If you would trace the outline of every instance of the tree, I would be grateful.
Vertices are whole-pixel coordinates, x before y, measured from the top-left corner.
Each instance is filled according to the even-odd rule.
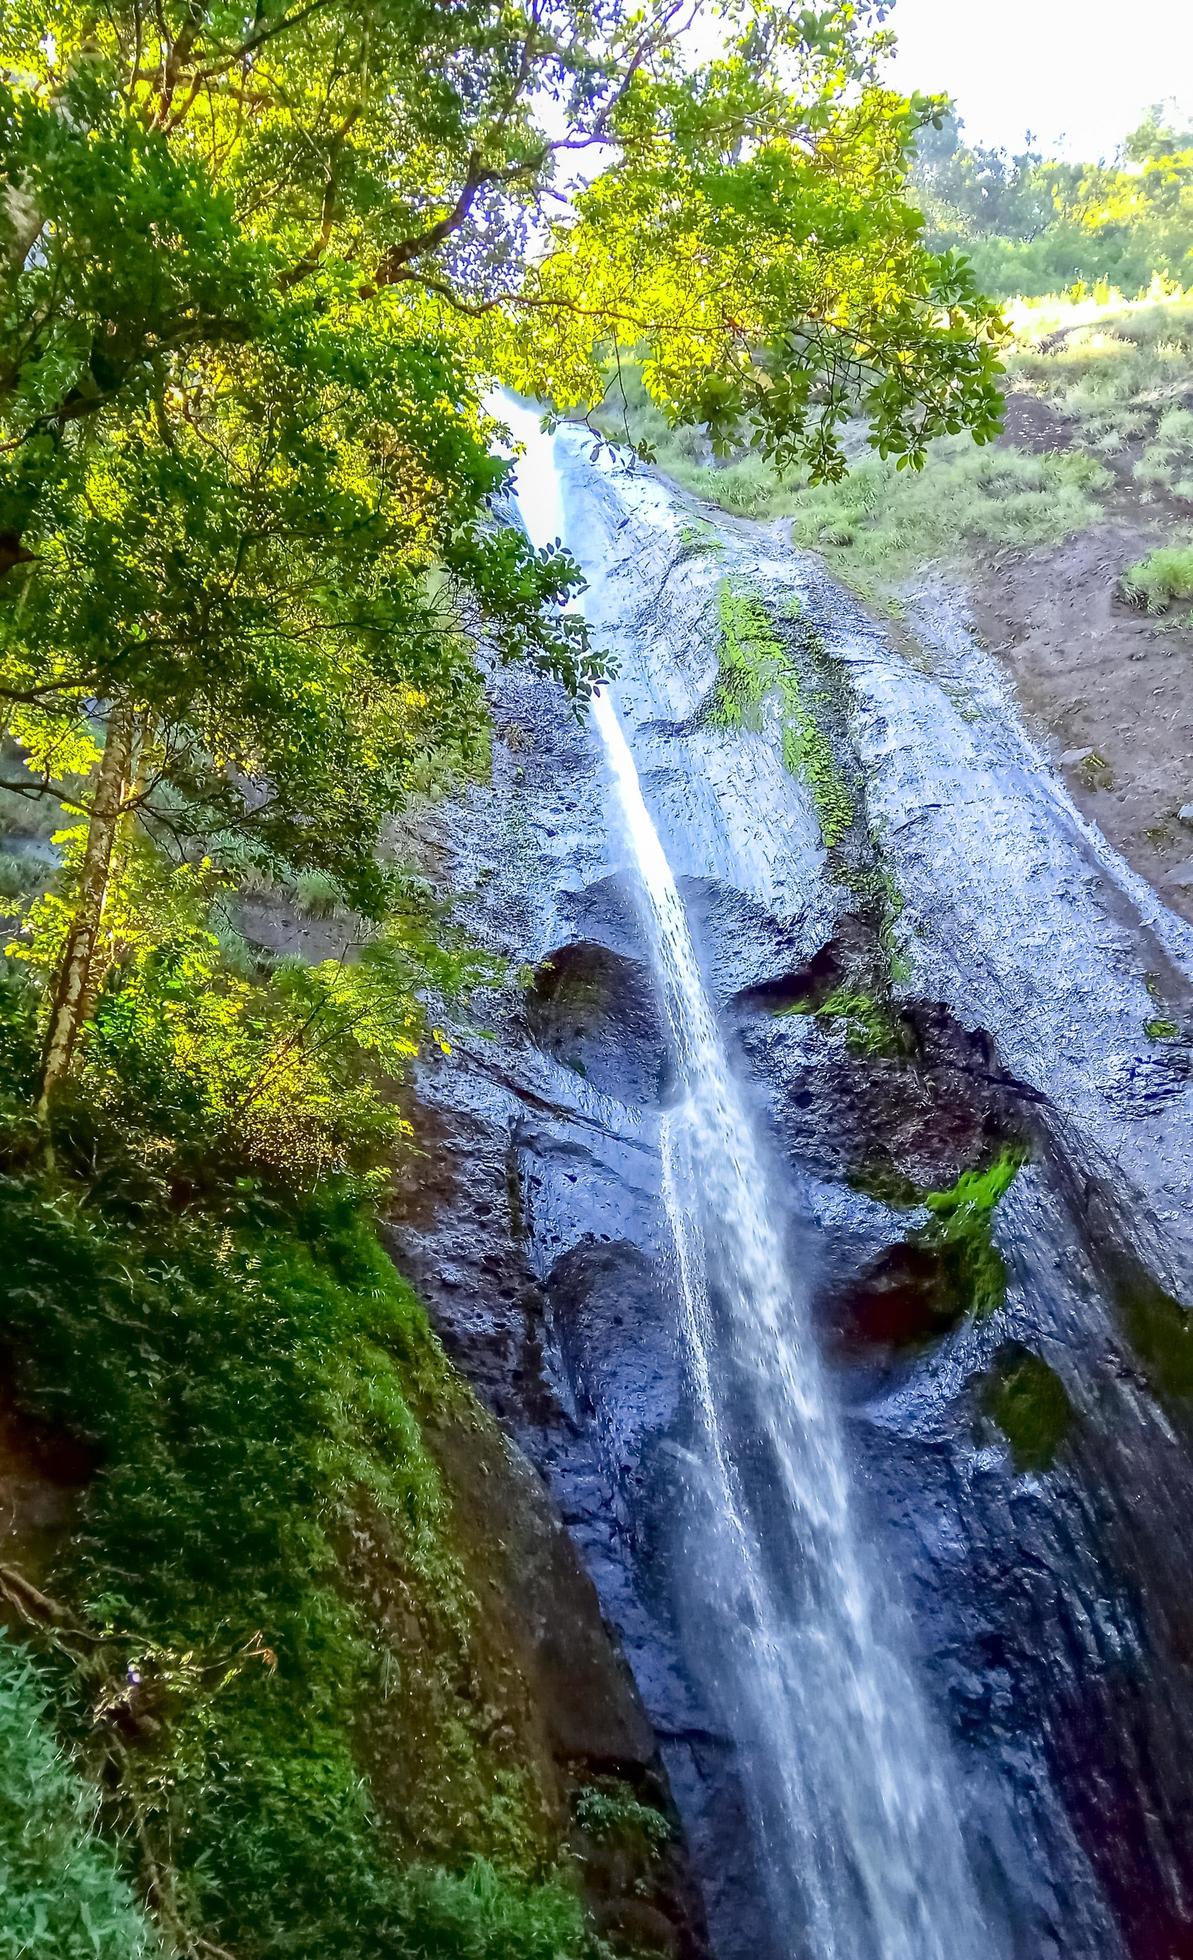
[[[970,146],[963,141],[963,125],[953,109],[917,135],[912,182],[929,222],[934,239],[943,242],[950,238],[995,235],[1020,241],[1035,238],[1055,214],[1043,156],[1028,133],[1022,150],[1013,154],[997,146]]]
[[[530,658],[581,690],[596,671],[578,626],[561,613],[575,568],[494,523],[488,502],[506,467],[492,460],[480,393],[496,377],[572,407],[601,392],[611,345],[644,346],[646,386],[674,419],[704,420],[717,439],[745,423],[766,452],[831,477],[844,467],[839,425],[861,402],[881,451],[918,463],[936,433],[997,428],[995,325],[960,261],[927,253],[903,191],[909,143],[940,104],[904,101],[879,86],[880,9],[840,0],[795,14],[776,4],[720,16],[718,54],[697,63],[675,0],[642,9],[621,0],[255,0],[114,0],[98,14],[74,0],[13,0],[0,27],[3,297],[0,313],[0,696],[26,768],[11,780],[23,794],[56,796],[83,819],[58,966],[49,991],[43,1097],[63,1079],[104,977],[104,916],[123,849],[139,824],[193,854],[195,840],[233,831],[267,861],[327,868],[366,915],[384,905],[372,851],[380,823],[418,784],[479,764],[485,741],[477,632],[500,658]],[[585,153],[599,168],[577,187],[567,173]]]
[[[540,601],[567,586],[567,567],[503,553],[476,528],[476,486],[497,481],[498,467],[441,412],[427,412],[426,385],[445,384],[443,365],[397,340],[377,344],[361,324],[295,321],[289,307],[286,349],[258,345],[229,376],[220,357],[194,353],[164,392],[100,443],[83,444],[77,469],[41,507],[52,510],[9,642],[9,673],[32,699],[13,700],[11,724],[37,774],[31,788],[62,791],[60,757],[74,778],[91,755],[95,697],[105,701],[105,741],[83,804],[90,821],[74,884],[73,920],[51,997],[43,1091],[48,1096],[66,1071],[103,972],[101,922],[121,831],[140,817],[185,849],[190,840],[237,835],[264,868],[317,866],[331,872],[355,907],[374,918],[385,889],[373,854],[380,823],[409,793],[442,773],[475,766],[483,748],[483,699],[454,588],[504,611],[491,636],[511,656],[530,644],[565,672],[576,657],[575,635],[538,621]],[[438,508],[407,503],[415,458],[435,481]],[[531,569],[530,607],[519,608],[510,570]]]
[[[918,135],[912,184],[928,224],[928,237],[937,248],[961,247],[971,258],[979,278],[998,294],[1056,292],[1078,281],[1104,281],[1130,294],[1147,288],[1155,275],[1185,285],[1193,272],[1193,135],[1172,105],[1155,105],[1123,143],[1123,161],[1070,162],[1044,158],[1029,135],[1020,154],[965,144],[961,125],[952,112]]]

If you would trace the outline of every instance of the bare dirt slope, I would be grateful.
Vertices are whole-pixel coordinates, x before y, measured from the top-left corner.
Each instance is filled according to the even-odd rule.
[[[1193,622],[1187,609],[1154,619],[1123,601],[1118,590],[1120,575],[1156,543],[1156,527],[1120,514],[1052,548],[998,553],[989,563],[972,563],[965,580],[978,629],[989,647],[1005,661],[1027,718],[1060,767],[1077,804],[1176,912],[1193,921],[1193,823],[1177,814],[1193,802]]]
[[[1158,544],[1193,535],[1193,510],[1180,498],[1161,492],[1144,505],[1132,475],[1143,445],[1128,441],[1110,463],[1117,479],[1103,521],[1055,546],[971,558],[964,577],[976,623],[986,644],[1006,662],[1028,722],[1045,742],[1079,807],[1176,912],[1193,921],[1193,822],[1178,815],[1193,804],[1193,609],[1183,606],[1156,618],[1121,598],[1120,577]],[[1038,454],[1072,447],[1077,431],[1036,395],[1010,390],[1001,444]]]

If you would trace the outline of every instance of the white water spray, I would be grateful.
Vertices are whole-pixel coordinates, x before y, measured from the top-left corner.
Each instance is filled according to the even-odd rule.
[[[692,1396],[694,1433],[686,1518],[688,1576],[703,1685],[731,1734],[786,1952],[800,1960],[997,1960],[1001,1939],[983,1921],[967,1864],[944,1741],[934,1730],[901,1651],[894,1613],[868,1572],[836,1413],[809,1323],[805,1293],[792,1276],[776,1224],[780,1209],[749,1113],[733,1076],[702,978],[683,901],[644,799],[632,754],[607,693],[592,703],[638,880],[656,978],[669,1026],[680,1095],[663,1119],[664,1197],[676,1252],[685,1365]],[[553,445],[531,412],[503,403],[501,412],[525,447],[516,485],[525,523],[536,546],[565,534]]]

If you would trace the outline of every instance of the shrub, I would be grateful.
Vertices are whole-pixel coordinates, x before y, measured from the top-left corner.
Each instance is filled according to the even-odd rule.
[[[575,1808],[575,1823],[595,1841],[627,1849],[645,1856],[648,1862],[658,1857],[672,1836],[670,1822],[657,1808],[639,1801],[628,1786],[610,1778],[587,1787],[579,1795]]]
[[[322,1174],[380,1178],[409,1126],[383,1085],[400,1081],[425,1041],[449,1052],[446,1036],[427,1012],[426,995],[445,1005],[501,977],[500,963],[475,947],[420,891],[397,891],[392,915],[347,957],[308,966],[299,958],[260,962],[228,922],[220,877],[208,861],[171,867],[152,845],[143,843],[124,860],[104,910],[104,972],[91,1020],[82,1032],[73,1079],[54,1104],[55,1127],[83,1141],[100,1117],[106,1139],[160,1183],[175,1177],[204,1187],[243,1170],[302,1186]],[[68,842],[65,872],[27,908],[12,949],[45,1003],[71,916],[69,886],[79,833]]]
[[[109,1846],[95,1835],[96,1795],[55,1740],[49,1714],[47,1685],[26,1656],[0,1636],[0,1902],[0,1960],[145,1960],[162,1952],[154,1927],[134,1898]]]
[[[684,489],[737,514],[760,518],[789,514],[793,506],[793,482],[779,477],[772,464],[749,450],[731,461],[710,461],[708,441],[703,431],[691,426],[673,429],[646,393],[640,369],[623,356],[618,374],[612,377],[605,404],[594,420],[611,442],[630,444]]]
[[[601,424],[612,439],[639,442],[650,460],[682,487],[730,511],[758,518],[792,516],[795,543],[825,551],[862,590],[900,578],[928,559],[957,557],[972,543],[1035,545],[1057,542],[1089,524],[1111,476],[1095,457],[1079,453],[1033,455],[1007,448],[977,448],[967,437],[950,438],[935,444],[923,471],[899,470],[895,459],[882,460],[864,445],[853,458],[847,477],[818,487],[795,475],[784,478],[758,453],[745,452],[728,463],[712,463],[693,452],[692,431],[672,431],[646,395],[638,370],[623,361],[620,380],[624,393],[605,409]]]
[[[680,525],[677,533],[681,558],[721,554],[724,549],[723,543],[712,524],[703,519],[686,521]]]
[[[104,1465],[90,1492],[84,1527],[53,1583],[104,1636],[85,1677],[62,1673],[61,1694],[91,1748],[109,1731],[96,1706],[131,1719],[140,1735],[111,1794],[117,1814],[135,1808],[160,1865],[172,1851],[179,1918],[246,1960],[329,1954],[340,1960],[404,1960],[409,1956],[564,1956],[579,1952],[579,1909],[536,1868],[549,1854],[530,1771],[488,1743],[489,1711],[471,1702],[473,1603],[452,1541],[448,1500],[420,1427],[425,1413],[466,1409],[418,1304],[346,1197],[330,1189],[300,1212],[244,1189],[222,1217],[153,1215],[122,1223],[111,1193],[105,1217],[59,1183],[0,1177],[0,1239],[8,1282],[0,1331],[31,1414],[95,1444]],[[395,1658],[343,1560],[365,1530],[384,1546],[407,1617],[416,1611],[418,1634]],[[363,1763],[362,1722],[383,1706],[406,1791],[402,1836],[380,1829]],[[449,1868],[479,1851],[495,1864],[461,1880],[410,1867],[410,1858]]]

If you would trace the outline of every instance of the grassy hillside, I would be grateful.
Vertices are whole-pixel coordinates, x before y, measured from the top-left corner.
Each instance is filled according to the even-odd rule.
[[[822,551],[852,585],[871,596],[893,596],[901,580],[928,561],[968,562],[974,552],[1053,544],[1081,530],[1127,498],[1143,519],[1154,520],[1158,540],[1193,543],[1193,295],[1128,303],[1119,298],[1022,303],[1008,310],[1012,336],[1006,355],[1007,428],[1001,441],[982,450],[964,436],[936,444],[922,472],[904,471],[855,442],[849,474],[838,483],[816,486],[796,477],[783,478],[755,452],[715,460],[700,430],[671,428],[647,396],[638,370],[624,370],[624,390],[614,381],[598,422],[610,439],[639,443],[673,481],[729,511],[757,518],[790,518],[795,543]],[[1158,607],[1166,597],[1158,580],[1145,580],[1139,591]]]

